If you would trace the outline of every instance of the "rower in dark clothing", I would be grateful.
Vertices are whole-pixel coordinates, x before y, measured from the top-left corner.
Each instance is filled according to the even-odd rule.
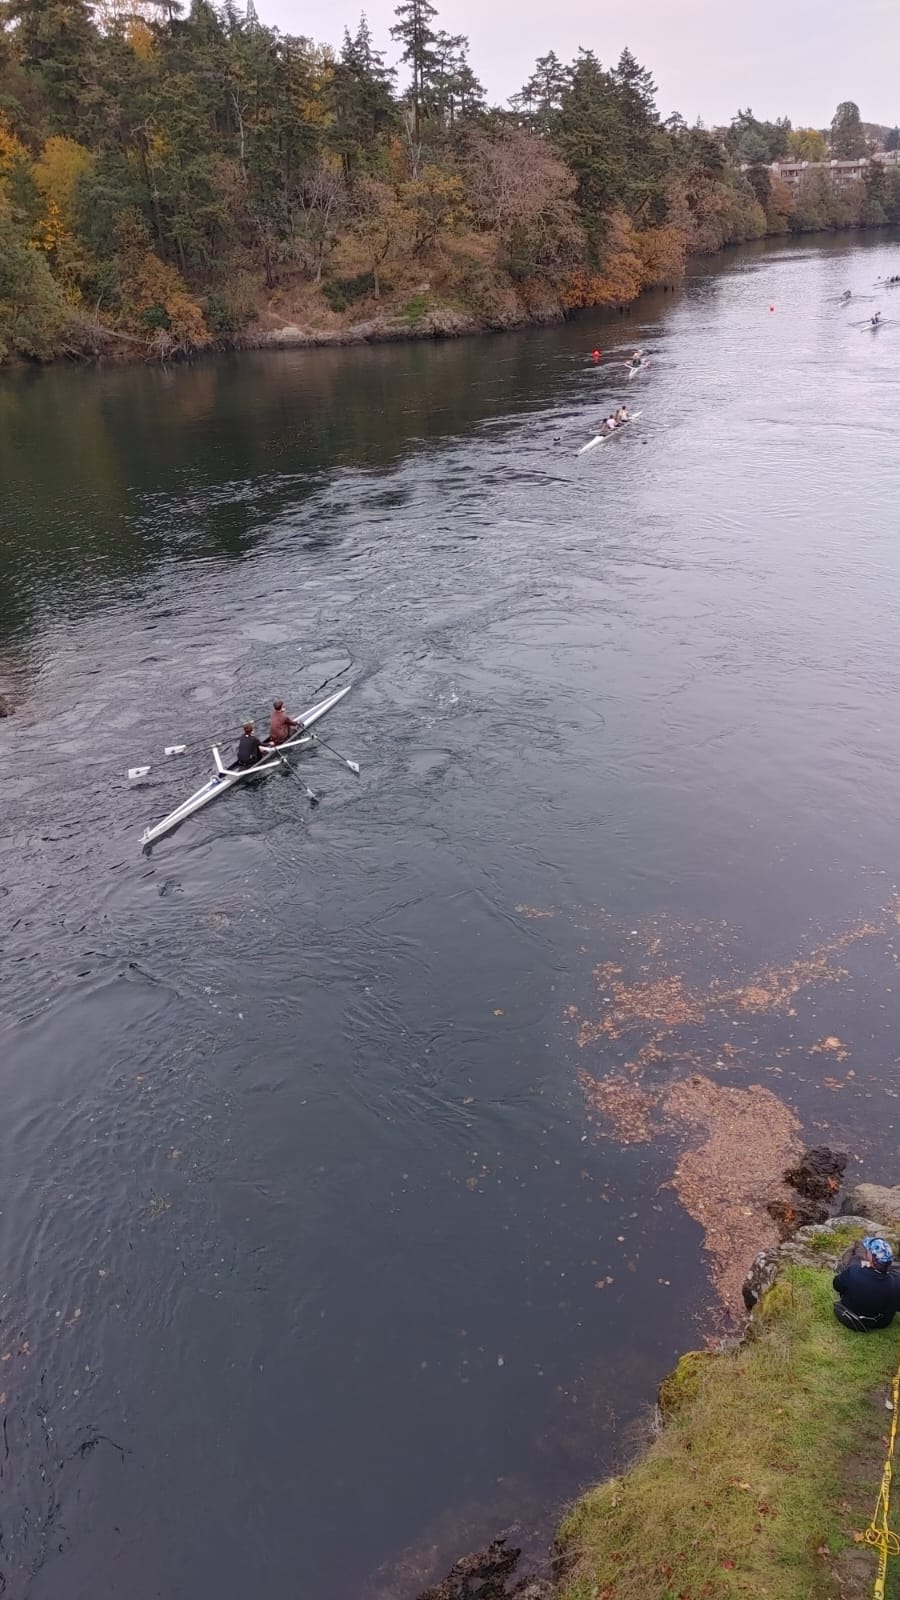
[[[845,1257],[833,1282],[834,1289],[841,1297],[834,1307],[834,1313],[843,1326],[854,1331],[871,1331],[888,1327],[898,1306],[895,1275],[890,1271],[894,1252],[885,1240],[876,1236],[866,1236],[862,1241],[861,1251],[854,1247],[849,1260]]]
[[[247,768],[256,764],[262,757],[262,748],[259,740],[254,734],[254,724],[251,719],[243,723],[243,731],[238,746],[235,766],[239,768]]]

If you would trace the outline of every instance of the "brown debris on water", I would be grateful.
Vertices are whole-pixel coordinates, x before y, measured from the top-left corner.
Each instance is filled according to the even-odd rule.
[[[667,975],[648,981],[642,981],[629,985],[619,976],[621,968],[608,964],[595,968],[594,977],[603,994],[604,1010],[596,1020],[584,1019],[577,1039],[581,1047],[602,1038],[617,1039],[627,1032],[640,1027],[652,1026],[667,1031],[687,1025],[703,1023],[711,1003],[711,997],[694,993],[686,987],[681,975]]]
[[[605,1132],[609,1131],[623,1145],[649,1142],[653,1136],[652,1116],[659,1102],[659,1094],[643,1089],[633,1080],[616,1075],[599,1081],[582,1070],[579,1078],[587,1103],[600,1118]]]
[[[643,1048],[654,1047],[658,1053],[669,1034],[681,1028],[702,1026],[712,1015],[733,1016],[734,1020],[767,1014],[794,1013],[793,1002],[803,993],[819,986],[837,984],[849,975],[837,958],[851,945],[889,933],[891,923],[900,921],[900,895],[885,910],[884,921],[861,921],[804,955],[781,965],[770,965],[752,974],[745,983],[728,983],[718,978],[704,987],[689,984],[681,972],[654,972],[666,959],[667,950],[664,937],[656,926],[643,945],[634,946],[641,956],[636,979],[629,983],[622,964],[611,960],[594,966],[593,975],[601,1003],[597,1016],[580,1018],[577,1040],[580,1049],[635,1032],[653,1030]],[[687,931],[699,939],[702,929],[683,930],[675,926],[672,931],[673,947],[683,945]],[[568,1016],[578,1019],[577,1010],[569,1007]],[[822,1048],[833,1048],[831,1041],[823,1041]]]
[[[810,1054],[833,1054],[836,1060],[840,1062],[849,1058],[850,1052],[839,1037],[832,1035],[821,1040],[810,1047]]]
[[[742,1303],[741,1287],[751,1258],[761,1249],[778,1242],[779,1233],[768,1207],[778,1189],[786,1189],[783,1170],[798,1159],[802,1148],[799,1119],[792,1110],[761,1084],[739,1089],[721,1085],[697,1074],[667,1091],[663,1104],[664,1114],[689,1134],[700,1135],[700,1142],[685,1150],[677,1164],[672,1182],[682,1206],[704,1229],[704,1246],[710,1257],[712,1279],[727,1308],[737,1310]]]
[[[788,1039],[763,1041],[753,1035],[763,1017],[795,1019],[820,990],[847,981],[846,951],[867,941],[882,941],[887,955],[898,964],[896,931],[900,923],[900,893],[895,891],[875,917],[858,921],[782,963],[763,965],[743,977],[738,969],[731,932],[723,922],[707,928],[659,918],[623,934],[616,958],[593,966],[596,1003],[586,1012],[571,1005],[565,1013],[582,1052],[598,1048],[595,1071],[581,1070],[578,1079],[597,1132],[627,1145],[674,1137],[681,1149],[671,1183],[682,1205],[702,1226],[714,1284],[728,1308],[739,1308],[744,1271],[757,1251],[803,1220],[803,1198],[784,1183],[784,1171],[795,1163],[800,1147],[800,1122],[792,1109],[759,1082],[732,1088],[713,1081],[712,1072],[783,1075],[782,1059],[796,1053],[829,1057],[828,1066],[848,1060],[850,1051],[836,1032],[814,1039],[795,1038],[793,1021]],[[849,1087],[848,1078],[824,1077],[819,1086],[836,1094]],[[718,972],[707,975],[711,955]]]
[[[836,982],[848,975],[845,970],[833,964],[832,949],[826,947],[812,953],[809,957],[798,959],[782,967],[771,967],[754,976],[750,983],[722,997],[724,1003],[734,1005],[738,1011],[756,1013],[787,1010],[796,996],[805,990],[819,984]]]
[[[582,1070],[578,1076],[589,1107],[599,1120],[599,1130],[626,1146],[673,1132],[686,1142],[670,1182],[681,1204],[703,1229],[714,1285],[728,1309],[738,1310],[747,1265],[757,1251],[778,1241],[780,1234],[768,1206],[781,1195],[788,1204],[789,1196],[784,1171],[801,1153],[800,1125],[795,1113],[763,1085],[738,1088],[723,1086],[698,1073],[654,1093],[618,1073],[598,1081]]]

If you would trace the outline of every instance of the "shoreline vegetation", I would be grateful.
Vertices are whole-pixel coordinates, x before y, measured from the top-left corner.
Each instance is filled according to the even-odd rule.
[[[883,1231],[872,1219],[840,1218],[829,1224],[804,1228],[790,1243],[773,1281],[756,1308],[745,1337],[734,1349],[686,1354],[660,1389],[661,1427],[645,1455],[625,1473],[589,1491],[573,1508],[560,1528],[561,1600],[734,1600],[750,1595],[785,1600],[814,1595],[819,1600],[862,1600],[872,1594],[878,1552],[863,1538],[874,1514],[886,1451],[891,1389],[898,1358],[896,1326],[868,1335],[849,1335],[833,1316],[832,1274],[841,1251],[869,1231]],[[886,1594],[900,1595],[900,1573],[891,1570]]]
[[[898,1366],[897,1325],[866,1335],[849,1334],[834,1317],[832,1278],[842,1251],[869,1233],[883,1233],[897,1250],[900,1191],[860,1183],[846,1199],[853,1212],[801,1227],[781,1244],[756,1256],[744,1292],[756,1304],[742,1334],[711,1348],[687,1352],[659,1388],[655,1424],[638,1456],[617,1475],[589,1489],[568,1510],[557,1533],[551,1576],[517,1576],[521,1553],[504,1537],[457,1563],[442,1582],[420,1594],[419,1600],[634,1600],[799,1600],[870,1600],[880,1556],[865,1534],[875,1519],[890,1435],[892,1386]],[[900,1598],[900,1558],[888,1561],[885,1600]]]
[[[768,123],[741,109],[726,129],[659,117],[653,76],[627,50],[608,68],[587,48],[566,66],[551,49],[505,108],[490,105],[470,63],[468,40],[443,30],[431,0],[400,0],[392,33],[406,83],[387,67],[363,16],[338,50],[263,25],[253,5],[177,0],[0,0],[0,360],[168,360],[212,349],[441,337],[557,321],[584,307],[625,308],[647,289],[676,286],[687,258],[763,237],[900,223],[900,131],[864,124],[852,101],[839,106],[829,130],[794,129],[787,117]],[[777,165],[783,159],[807,164],[786,182]]]

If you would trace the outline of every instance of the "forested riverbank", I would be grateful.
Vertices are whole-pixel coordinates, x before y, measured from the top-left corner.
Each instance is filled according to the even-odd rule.
[[[364,17],[338,50],[264,26],[252,6],[156,3],[151,0],[7,0],[0,14],[0,356],[163,359],[218,343],[310,342],[453,333],[557,319],[579,307],[627,305],[644,289],[678,281],[687,255],[773,234],[900,221],[900,170],[871,160],[856,181],[837,183],[825,166],[792,189],[770,169],[781,156],[820,161],[827,151],[823,133],[739,111],[729,128],[715,131],[658,113],[653,78],[627,51],[609,68],[588,48],[566,65],[550,50],[506,109],[490,106],[469,59],[468,40],[444,31],[429,0],[402,0],[392,32],[405,83],[388,67]],[[848,102],[837,110],[827,149],[838,155],[867,156],[877,143]]]

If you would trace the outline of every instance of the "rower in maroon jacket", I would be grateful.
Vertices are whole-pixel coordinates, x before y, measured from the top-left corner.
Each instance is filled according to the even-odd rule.
[[[273,701],[273,709],[270,721],[270,727],[267,743],[277,746],[285,742],[293,732],[303,730],[303,723],[289,716],[283,709],[283,702],[280,698]]]

